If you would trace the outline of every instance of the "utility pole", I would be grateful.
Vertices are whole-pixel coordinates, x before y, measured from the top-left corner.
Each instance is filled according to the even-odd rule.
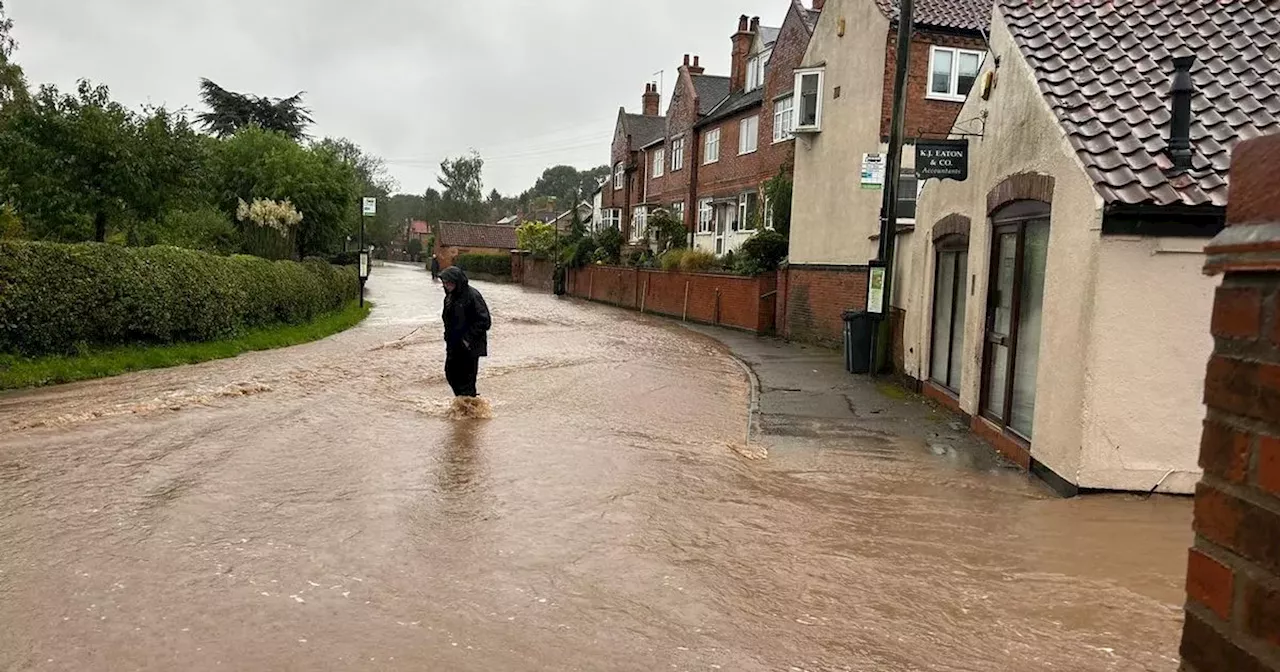
[[[880,373],[887,364],[891,364],[893,339],[892,306],[892,288],[900,182],[899,177],[901,171],[907,98],[906,87],[908,74],[913,21],[913,10],[914,0],[900,0],[891,128],[886,165],[884,197],[882,205],[878,260],[885,267],[884,288],[884,310],[879,328],[873,332],[871,358],[873,375]],[[878,356],[882,343],[886,353],[883,360]]]

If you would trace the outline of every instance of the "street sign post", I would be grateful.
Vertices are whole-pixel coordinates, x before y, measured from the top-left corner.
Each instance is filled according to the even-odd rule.
[[[364,197],[362,201],[360,226],[359,247],[360,252],[359,273],[360,296],[359,300],[360,306],[364,306],[364,289],[369,274],[370,258],[370,250],[364,245],[366,218],[376,216],[376,198],[370,197]]]

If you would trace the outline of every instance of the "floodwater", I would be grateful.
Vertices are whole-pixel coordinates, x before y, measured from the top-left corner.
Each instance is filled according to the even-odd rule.
[[[719,343],[661,320],[497,286],[482,285],[497,321],[479,387],[495,409],[490,420],[453,420],[443,375],[438,290],[419,269],[376,267],[369,294],[379,306],[362,326],[313,345],[0,397],[0,670],[805,670],[1175,670],[1191,503],[1171,498],[1105,497],[1060,500],[1016,473],[965,464],[883,431],[766,432],[755,445],[743,445],[751,389],[742,368]]]

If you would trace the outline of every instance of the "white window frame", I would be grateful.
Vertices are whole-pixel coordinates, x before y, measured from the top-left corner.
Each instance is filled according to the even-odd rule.
[[[825,68],[808,68],[795,70],[794,89],[793,93],[794,99],[793,113],[794,117],[793,132],[820,132],[822,128],[823,114],[823,105],[825,77]],[[814,123],[809,125],[802,125],[804,100],[802,83],[807,76],[817,76]]]
[[[901,177],[910,177],[916,179],[916,196],[915,200],[918,214],[919,198],[922,193],[926,180],[917,178],[914,167],[903,167],[900,172],[899,191],[898,196],[901,203]],[[902,217],[898,219],[899,224],[915,224],[917,218],[913,217],[910,218]]]
[[[710,164],[718,162],[720,155],[721,133],[720,126],[706,132],[704,136],[703,161],[704,165]]]
[[[759,134],[759,127],[760,115],[755,115],[741,120],[739,126],[739,147],[738,152],[739,156],[753,153],[758,150]]]
[[[755,197],[757,209],[760,204],[760,196],[756,190],[752,190],[740,193],[738,200],[738,210],[737,225],[734,231],[754,231],[755,229],[749,228],[751,211],[748,207],[751,197]]]
[[[676,138],[672,139],[671,144],[672,151],[671,158],[671,172],[680,171],[684,167],[685,147],[685,138],[681,136]]]
[[[767,194],[762,194],[763,206],[762,211],[762,229],[774,230],[774,203],[768,198]]]
[[[670,212],[673,218],[683,224],[684,222],[684,209],[685,204],[684,201],[678,201],[671,204]]]
[[[795,98],[793,94],[788,94],[779,98],[774,101],[773,122],[772,135],[774,144],[792,140],[795,121]],[[783,106],[784,101],[787,105],[784,110]]]
[[[665,160],[665,149],[659,149],[655,150],[652,168],[652,177],[656,178],[664,176]]]
[[[615,166],[613,178],[615,191],[621,190],[625,181],[625,166],[624,162],[618,162]]]
[[[762,62],[759,55],[753,55],[748,59],[746,81],[745,91],[749,92],[759,88],[762,84]]]
[[[621,219],[621,208],[602,208],[601,224],[601,228],[607,227],[611,227],[615,229],[620,229]]]
[[[648,207],[643,205],[633,207],[631,226],[631,239],[634,241],[642,240],[647,230],[647,222],[649,214]]]
[[[698,203],[699,209],[697,233],[702,234],[708,234],[713,232],[715,220],[715,211],[712,198],[703,198]]]
[[[964,102],[969,94],[962,94],[958,93],[959,69],[960,56],[965,55],[972,55],[978,57],[978,73],[980,73],[983,65],[985,54],[980,51],[951,47],[946,47],[933,45],[930,49],[930,53],[926,87],[926,99],[954,102]],[[951,52],[952,58],[948,92],[942,93],[933,91],[933,81],[936,57],[939,52]]]

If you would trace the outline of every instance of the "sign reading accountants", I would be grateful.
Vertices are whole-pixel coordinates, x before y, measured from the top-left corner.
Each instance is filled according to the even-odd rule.
[[[915,169],[917,178],[922,180],[933,178],[961,181],[967,180],[968,174],[969,144],[967,139],[954,139],[952,140],[917,140],[916,145],[916,154]]]

